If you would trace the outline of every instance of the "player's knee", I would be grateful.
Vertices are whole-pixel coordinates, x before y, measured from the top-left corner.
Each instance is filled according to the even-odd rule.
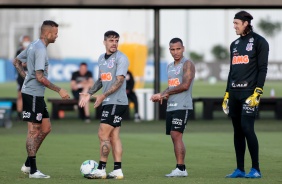
[[[177,140],[182,139],[182,133],[177,131],[171,131],[170,133],[171,137],[173,140]]]
[[[107,136],[101,131],[98,132],[98,137],[100,141],[106,140],[110,140],[110,137]]]
[[[44,132],[44,133],[49,134],[50,133],[52,129],[51,126],[47,128]]]

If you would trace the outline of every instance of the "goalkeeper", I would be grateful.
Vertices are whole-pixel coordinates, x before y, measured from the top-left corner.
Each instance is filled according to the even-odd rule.
[[[251,178],[260,178],[262,177],[259,166],[259,147],[257,138],[254,129],[254,124],[258,109],[261,95],[263,94],[263,88],[267,72],[269,46],[266,40],[261,36],[253,32],[251,22],[253,18],[248,12],[240,11],[235,16],[233,22],[236,34],[241,36],[230,44],[231,59],[230,68],[225,95],[222,105],[223,111],[231,117],[234,130],[234,143],[237,165],[237,167],[234,172],[226,176],[228,178],[236,178],[240,177]],[[247,144],[252,162],[250,173],[245,173],[244,162],[244,157]]]

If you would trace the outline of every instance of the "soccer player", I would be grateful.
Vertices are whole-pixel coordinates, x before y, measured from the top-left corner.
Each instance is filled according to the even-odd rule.
[[[15,58],[13,63],[17,70],[20,75],[25,78],[21,92],[22,92],[23,106],[23,120],[28,122],[28,130],[26,142],[26,148],[28,156],[24,165],[22,166],[21,171],[28,174],[29,172],[29,178],[50,178],[50,176],[44,174],[37,169],[36,160],[36,154],[41,145],[45,138],[51,130],[51,125],[47,108],[45,103],[44,98],[45,87],[57,92],[64,99],[68,99],[69,95],[67,91],[57,86],[52,83],[47,79],[48,75],[48,64],[47,47],[50,43],[54,43],[58,35],[58,24],[51,20],[47,20],[43,22],[41,29],[41,33],[40,38],[33,42],[23,51]],[[22,62],[27,64],[27,75],[22,66]]]
[[[186,170],[185,161],[186,149],[183,140],[183,133],[186,127],[187,122],[190,115],[193,109],[192,94],[192,88],[195,75],[195,67],[192,61],[188,60],[183,56],[184,48],[182,40],[179,38],[173,38],[169,43],[169,49],[174,61],[169,64],[167,68],[168,82],[168,88],[162,92],[152,95],[151,100],[154,102],[158,102],[162,103],[162,99],[167,99],[166,126],[166,134],[170,135],[173,143],[176,160],[176,168],[169,174],[164,175],[167,177],[185,177],[189,175]]]
[[[241,36],[230,44],[230,50],[231,55],[230,68],[225,95],[222,105],[224,113],[228,114],[231,117],[234,130],[234,144],[236,157],[237,167],[234,172],[225,176],[228,178],[236,178],[240,177],[251,178],[261,178],[261,174],[259,166],[259,150],[258,141],[254,129],[254,124],[257,113],[261,95],[263,94],[263,88],[267,72],[269,47],[267,41],[261,36],[253,32],[251,21],[253,19],[252,15],[245,11],[236,12],[233,22],[236,34]],[[246,141],[249,150],[252,162],[252,167],[249,173],[245,175],[244,163],[244,159],[246,147]]]
[[[92,95],[102,88],[102,94],[94,96],[96,100],[93,107],[96,108],[102,103],[102,112],[98,134],[100,142],[100,159],[98,169],[94,170],[91,174],[85,175],[86,178],[101,179],[109,178],[118,179],[123,179],[124,176],[121,168],[122,158],[122,144],[119,136],[122,118],[122,116],[126,111],[128,107],[128,99],[126,93],[126,82],[125,78],[127,73],[129,63],[127,57],[121,52],[117,50],[118,46],[119,38],[120,37],[118,33],[114,31],[107,31],[104,35],[104,44],[106,49],[106,53],[101,55],[98,60],[99,70],[98,79],[88,93],[81,93],[82,96],[79,105],[83,108],[87,103]],[[106,165],[111,148],[112,150],[114,161],[114,170],[106,176]]]

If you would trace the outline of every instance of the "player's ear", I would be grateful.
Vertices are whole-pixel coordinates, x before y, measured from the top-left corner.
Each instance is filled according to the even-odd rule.
[[[103,43],[106,47],[106,40],[104,40]]]

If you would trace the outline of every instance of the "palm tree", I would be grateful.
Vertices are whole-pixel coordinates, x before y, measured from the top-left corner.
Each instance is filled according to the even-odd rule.
[[[258,26],[263,33],[267,36],[271,38],[273,41],[273,47],[274,49],[275,47],[275,39],[274,39],[277,34],[281,31],[281,22],[272,22],[268,16],[266,19],[261,19],[258,24]],[[274,52],[273,53],[274,59],[275,57],[275,52]],[[274,50],[273,48],[273,52]]]

